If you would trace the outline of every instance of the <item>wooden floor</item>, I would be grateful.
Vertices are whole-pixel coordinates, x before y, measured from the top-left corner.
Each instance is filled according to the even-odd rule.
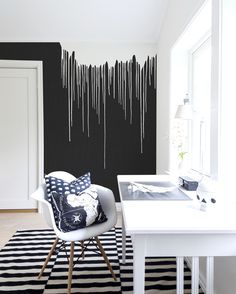
[[[4,246],[14,233],[19,229],[39,229],[48,228],[47,224],[46,224],[41,215],[42,214],[36,213],[0,213],[0,249]],[[118,214],[118,219],[117,226],[121,226],[121,217],[119,212]]]

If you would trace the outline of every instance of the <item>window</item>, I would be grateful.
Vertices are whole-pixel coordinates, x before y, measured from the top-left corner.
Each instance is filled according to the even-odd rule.
[[[210,147],[211,145],[210,140],[211,136],[210,132],[211,120],[211,38],[209,37],[201,42],[197,47],[190,51],[189,62],[189,83],[191,102],[193,110],[193,118],[191,122],[191,135],[189,136],[191,149],[191,168],[205,174],[210,174]]]
[[[212,31],[212,0],[206,0],[201,8],[186,28],[184,32],[173,46],[171,54],[171,81],[170,94],[171,98],[170,119],[170,173],[179,171],[179,166],[184,166],[183,172],[194,170],[201,173],[216,177],[218,172],[218,119],[217,115],[218,107],[218,98],[216,93],[211,94],[212,85],[216,83],[217,77],[212,77],[212,73],[217,73],[216,69],[212,70],[212,66],[216,67],[215,58],[215,50],[212,46],[212,41],[216,42],[216,37],[214,31]],[[189,100],[193,110],[193,116],[191,120],[175,119],[175,116],[178,105],[183,104],[186,93],[188,94]]]

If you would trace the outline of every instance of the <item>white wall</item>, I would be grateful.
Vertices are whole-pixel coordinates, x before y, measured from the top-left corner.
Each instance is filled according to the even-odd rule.
[[[170,0],[166,17],[163,24],[158,45],[158,82],[157,87],[158,91],[157,118],[157,138],[158,142],[157,147],[157,158],[158,166],[157,173],[161,174],[169,171],[170,167],[170,150],[169,146],[170,140],[170,120],[171,108],[170,104],[171,88],[171,51],[173,46],[180,37],[195,14],[203,4],[205,0],[181,0],[181,6],[179,0]],[[200,273],[203,277],[203,281],[205,278],[205,265],[204,260],[201,260],[200,269]]]
[[[158,45],[158,94],[157,117],[157,134],[158,138],[157,151],[157,172],[161,174],[166,173],[169,169],[169,134],[170,92],[170,70],[171,48],[184,30],[186,26],[198,9],[204,2],[204,0],[181,0],[181,4],[179,0],[170,0],[165,19],[162,27]]]
[[[222,0],[222,71],[221,112],[221,121],[222,127],[221,134],[220,163],[220,177],[224,185],[224,194],[221,196],[225,199],[236,201],[236,194],[234,188],[228,183],[235,183],[236,149],[236,136],[235,132],[230,131],[236,124],[236,118],[235,114],[236,104],[236,90],[235,86],[236,78],[236,36],[233,29],[236,27],[236,0]],[[236,257],[221,257],[215,259],[215,284],[216,294],[232,294],[236,293]]]
[[[158,168],[159,173],[166,172],[169,168],[169,136],[170,84],[171,80],[170,71],[171,48],[175,42],[180,36],[189,21],[205,0],[181,0],[181,6],[179,0],[170,0],[166,18],[163,25],[158,46],[158,112],[157,116],[158,122],[158,148],[157,152]],[[225,131],[230,129],[236,124],[235,111],[235,107],[231,107],[235,104],[236,99],[235,80],[236,60],[235,56],[236,48],[236,38],[233,30],[236,26],[236,0],[222,0],[222,22],[223,24],[222,37],[222,109],[221,118],[223,122],[222,136],[223,142],[220,155],[221,159],[221,175],[229,183],[229,176],[233,183],[235,177],[234,172],[236,163],[235,148],[235,134],[231,132]],[[215,294],[234,294],[236,291],[236,257],[217,257],[215,260]],[[201,274],[205,275],[204,262],[202,262],[200,270]],[[236,194],[231,191],[236,202]]]

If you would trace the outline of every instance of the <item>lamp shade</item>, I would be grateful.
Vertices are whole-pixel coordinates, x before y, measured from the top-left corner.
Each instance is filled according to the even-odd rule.
[[[175,118],[182,119],[191,120],[192,118],[192,109],[191,105],[187,104],[183,104],[185,105],[179,105],[176,112],[175,117]]]

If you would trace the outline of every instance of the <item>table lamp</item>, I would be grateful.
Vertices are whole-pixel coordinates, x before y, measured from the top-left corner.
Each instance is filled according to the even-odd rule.
[[[189,120],[193,119],[192,118],[192,108],[190,104],[190,101],[187,93],[186,96],[184,100],[184,104],[180,105],[178,105],[177,110],[175,116],[175,118]]]

